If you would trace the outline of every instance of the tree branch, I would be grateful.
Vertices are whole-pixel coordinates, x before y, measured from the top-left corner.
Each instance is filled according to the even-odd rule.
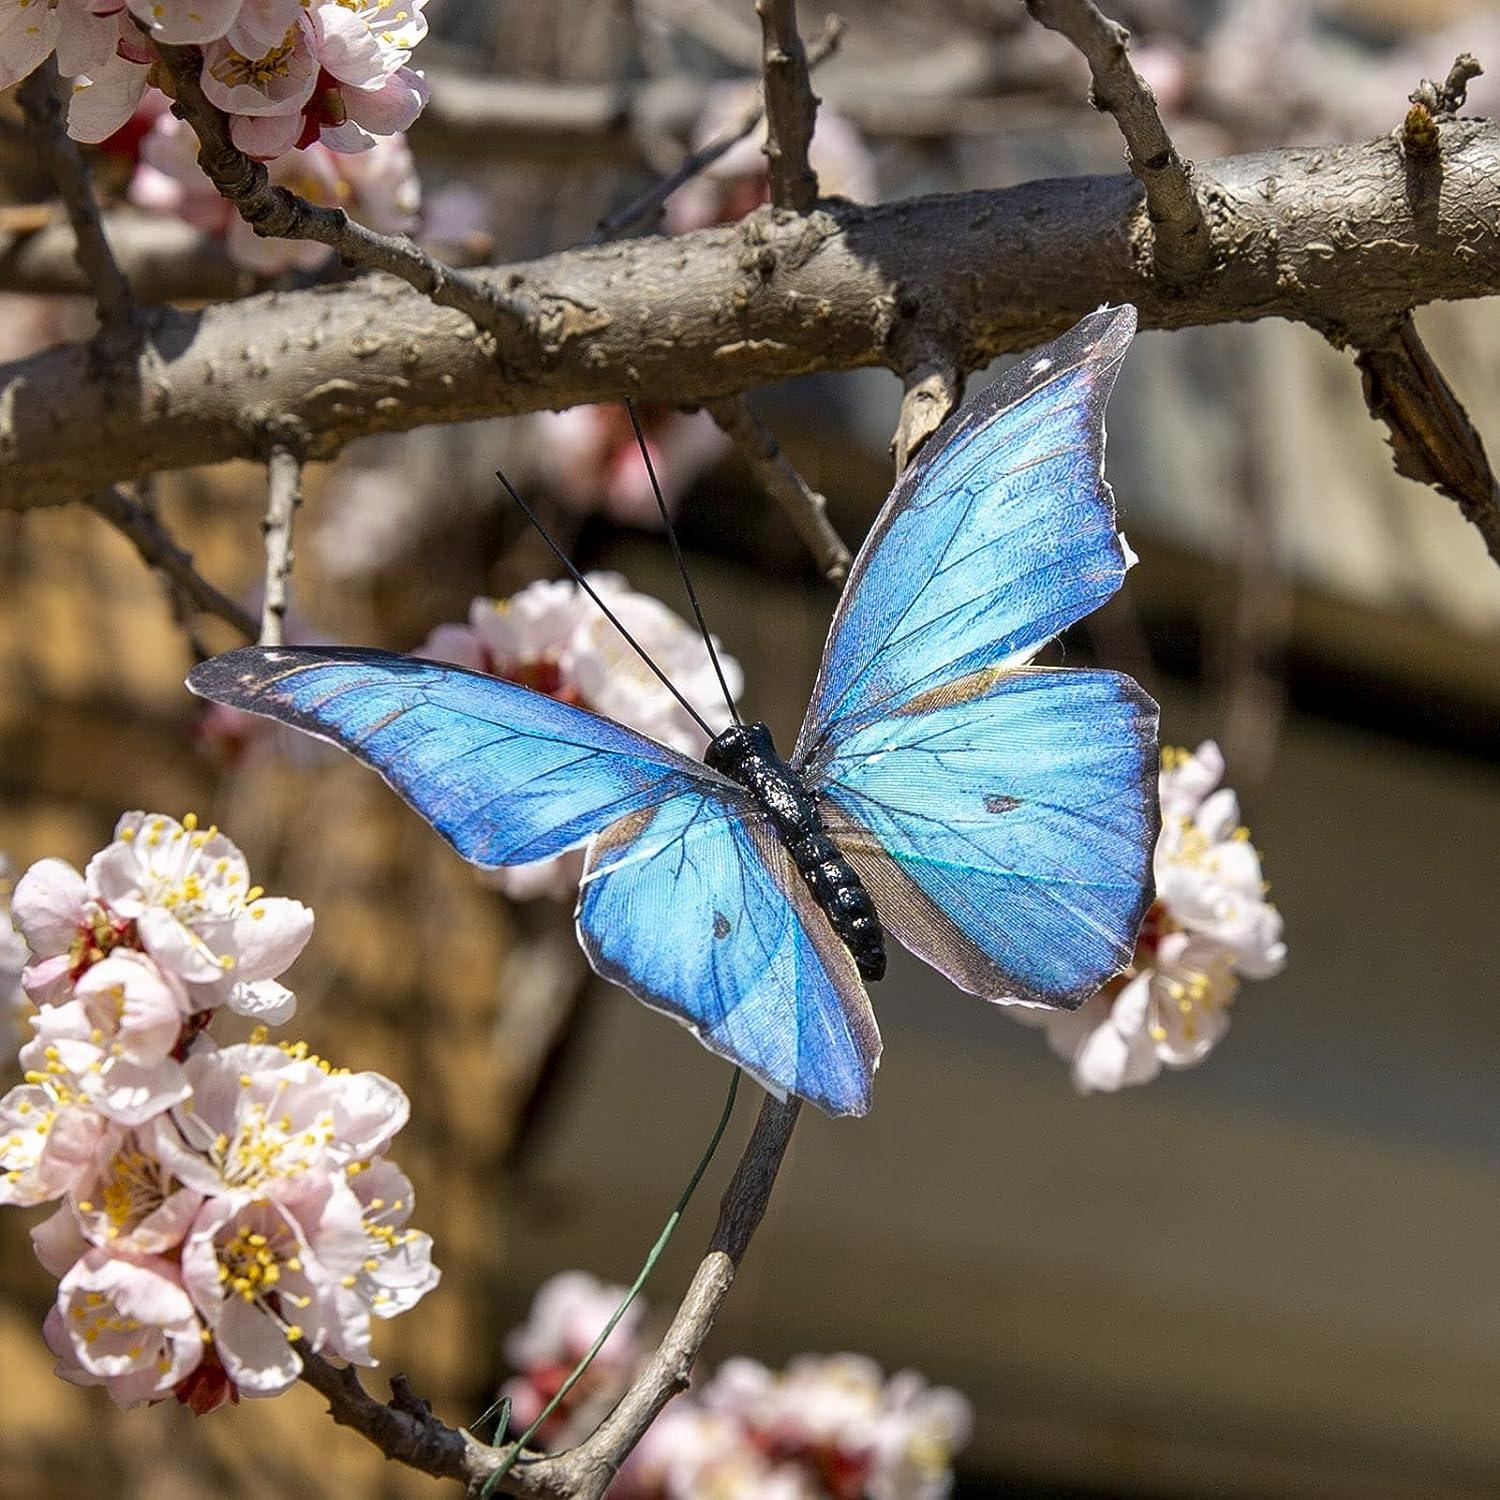
[[[397,276],[438,305],[463,311],[480,329],[494,334],[524,321],[530,309],[495,282],[449,267],[404,236],[379,234],[350,219],[342,209],[318,207],[285,188],[271,183],[265,165],[251,160],[232,143],[225,119],[204,95],[199,79],[202,59],[198,49],[153,42],[173,98],[173,111],[193,129],[200,143],[199,164],[219,192],[257,234],[268,237],[315,241],[329,246],[348,264]]]
[[[759,419],[742,396],[708,402],[706,408],[714,420],[729,437],[762,486],[782,508],[828,580],[837,583],[846,578],[852,556],[827,517],[825,497],[812,489],[786,456],[772,433]]]
[[[1355,339],[1355,359],[1362,376],[1365,399],[1372,415],[1387,425],[1396,472],[1433,486],[1457,502],[1463,514],[1479,531],[1492,558],[1500,565],[1500,492],[1481,439],[1464,408],[1422,342],[1408,314],[1377,335]]]
[[[247,610],[206,581],[196,570],[191,553],[181,547],[146,508],[118,489],[112,488],[89,495],[87,503],[132,542],[145,563],[165,576],[180,594],[202,611],[220,617],[251,641],[257,636],[257,622]]]
[[[768,1096],[724,1195],[710,1245],[665,1335],[628,1391],[594,1432],[574,1449],[552,1456],[527,1455],[505,1475],[498,1486],[507,1493],[547,1500],[598,1500],[656,1416],[675,1395],[687,1388],[695,1363],[766,1209],[800,1111],[800,1101]],[[410,1393],[399,1375],[392,1380],[393,1400],[385,1405],[368,1394],[354,1369],[338,1368],[301,1346],[302,1379],[328,1398],[334,1420],[359,1432],[389,1458],[426,1473],[463,1482],[469,1494],[477,1497],[511,1450],[482,1443],[466,1431],[447,1427]]]
[[[1208,266],[1211,249],[1204,212],[1190,180],[1188,166],[1178,154],[1163,124],[1154,94],[1130,63],[1127,30],[1103,14],[1091,0],[1025,0],[1028,11],[1043,26],[1067,36],[1087,60],[1093,79],[1091,102],[1114,117],[1126,142],[1129,168],[1144,186],[1154,238],[1154,256],[1160,272],[1171,281],[1184,280]]]
[[[294,515],[301,502],[301,462],[296,454],[284,444],[271,445],[267,459],[267,506],[262,526],[266,557],[264,598],[259,640],[261,645],[278,646],[285,644],[285,620],[288,608],[288,583],[294,559],[292,540]]]
[[[764,150],[769,162],[772,202],[776,207],[806,214],[818,199],[818,180],[808,158],[815,127],[818,100],[811,86],[808,58],[797,27],[795,0],[757,0],[756,10],[762,24],[764,91],[767,132]]]
[[[1500,125],[1465,118],[1444,126],[1437,156],[1422,169],[1442,181],[1441,193],[1411,192],[1410,166],[1398,142],[1256,153],[1199,166],[1216,259],[1215,276],[1173,289],[1153,273],[1139,186],[1130,176],[1076,178],[867,206],[828,201],[803,218],[768,214],[670,239],[642,238],[472,274],[533,310],[492,340],[476,337],[472,322],[384,278],[261,296],[190,313],[158,308],[144,348],[126,367],[92,379],[83,345],[58,347],[0,367],[0,507],[24,510],[156,471],[261,454],[264,417],[271,413],[297,431],[305,459],[326,457],[364,434],[633,397],[687,407],[811,371],[908,365],[911,351],[931,346],[965,370],[1054,336],[1103,301],[1136,303],[1142,328],[1174,328],[1280,316],[1324,329],[1388,325],[1415,304],[1500,294]]]
[[[58,73],[55,58],[50,57],[21,82],[17,95],[25,115],[27,132],[38,158],[52,178],[63,201],[74,236],[73,253],[95,296],[101,330],[106,335],[130,335],[135,309],[130,285],[120,270],[105,234],[89,170],[75,142],[67,134],[62,105],[57,92]]]

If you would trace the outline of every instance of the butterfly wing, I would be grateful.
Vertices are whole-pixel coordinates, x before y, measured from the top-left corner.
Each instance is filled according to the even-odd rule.
[[[203,697],[269,717],[339,745],[377,772],[465,858],[485,867],[535,862],[586,842],[599,828],[690,788],[732,785],[705,766],[601,717],[502,680],[451,666],[364,649],[246,647],[226,653],[193,668],[187,684]]]
[[[737,790],[685,792],[614,822],[589,847],[577,915],[579,939],[596,971],[689,1027],[708,1049],[738,1064],[778,1093],[795,1093],[834,1115],[865,1114],[880,1050],[878,1031],[858,971],[758,808]]]
[[[821,790],[825,825],[850,859],[876,903],[882,922],[903,944],[971,994],[1070,1008],[1080,1004],[1131,960],[1135,935],[1153,895],[1151,864],[1159,820],[1156,792],[1155,704],[1130,678],[1111,672],[1025,669],[977,672],[856,730],[811,771]]]
[[[1133,307],[1100,310],[1019,366],[1002,374],[949,430],[939,434],[900,480],[871,528],[840,601],[794,761],[807,762],[823,740],[968,672],[1022,659],[1117,591],[1127,566],[1102,468],[1104,404],[1136,324]]]
[[[862,550],[836,616],[795,761],[822,801],[826,822],[867,885],[888,931],[962,987],[987,997],[1076,1006],[1128,962],[1139,923],[1151,898],[1151,855],[1156,834],[1156,706],[1130,679],[1107,673],[1018,670],[1037,647],[1114,594],[1127,566],[1103,469],[1103,406],[1135,327],[1133,308],[1103,309],[996,381],[949,435],[941,436],[895,488]]]

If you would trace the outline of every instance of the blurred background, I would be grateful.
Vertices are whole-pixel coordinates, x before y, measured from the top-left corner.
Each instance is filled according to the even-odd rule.
[[[856,1123],[805,1115],[768,1218],[707,1353],[781,1363],[800,1351],[856,1350],[965,1393],[975,1430],[956,1460],[960,1495],[1465,1497],[1500,1494],[1500,1116],[1493,958],[1500,827],[1500,577],[1452,502],[1396,476],[1351,362],[1304,327],[1268,323],[1138,338],[1109,411],[1109,472],[1139,565],[1118,601],[1066,637],[1059,659],[1130,669],[1161,702],[1164,745],[1217,739],[1287,928],[1286,972],[1242,992],[1231,1032],[1204,1065],[1117,1094],[1080,1096],[1045,1040],[898,955],[874,998],[886,1045],[872,1116]],[[78,507],[0,519],[0,845],[17,871],[48,854],[84,863],[126,808],[199,813],[239,841],[259,882],[314,907],[318,928],[294,971],[300,1033],[323,1055],[394,1076],[414,1103],[400,1150],[445,1279],[416,1312],[381,1329],[376,1352],[455,1422],[478,1416],[508,1372],[501,1343],[548,1275],[573,1266],[628,1282],[710,1133],[728,1073],[683,1032],[586,976],[565,900],[513,900],[483,883],[369,774],[331,753],[208,718],[179,686],[195,650],[159,584],[100,518]],[[429,236],[478,260],[510,261],[572,245],[744,105],[706,87],[753,77],[760,43],[751,6],[726,0],[431,0],[434,107],[411,133]],[[433,629],[555,570],[492,481],[503,464],[578,559],[680,607],[669,555],[632,482],[618,414],[587,412],[375,438],[309,474],[299,528],[290,638],[416,648]],[[1080,61],[1012,4],[844,0],[844,45],[817,73],[824,191],[880,199],[1121,168],[1114,123],[1088,109]],[[1115,0],[1186,157],[1377,135],[1400,123],[1410,90],[1468,49],[1500,71],[1500,7],[1474,0]],[[309,1390],[196,1419],[174,1406],[132,1415],[55,1380],[38,1329],[51,1289],[25,1237],[35,1213],[0,1216],[0,1492],[21,1496],[438,1494],[327,1422]],[[837,596],[704,414],[646,414],[709,621],[746,673],[745,704],[791,744]],[[466,144],[460,112],[438,108],[466,78],[560,84],[685,80],[696,112],[665,121],[653,161],[583,144],[565,161]],[[754,407],[856,544],[888,489],[899,383],[868,371],[755,393]],[[155,501],[211,579],[256,606],[264,477],[247,464],[160,478]],[[1420,311],[1418,326],[1483,433],[1500,436],[1500,316],[1472,302]],[[0,309],[6,358],[89,330],[83,301],[5,294]],[[668,208],[666,232],[737,216],[760,201],[753,168],[703,181]],[[664,1315],[695,1264],[712,1217],[698,1203],[646,1294]],[[46,197],[7,118],[0,144],[9,214]],[[122,148],[100,171],[124,214],[133,164]],[[235,644],[227,628],[202,621],[199,649]],[[1485,77],[1470,92],[1479,114],[1497,97]]]

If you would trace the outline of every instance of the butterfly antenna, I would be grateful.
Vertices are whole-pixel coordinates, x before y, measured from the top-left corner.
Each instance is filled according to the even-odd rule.
[[[711,635],[689,574],[679,540],[650,456],[649,451],[634,402],[626,397],[625,404],[666,532],[691,608],[710,658],[729,712],[736,725],[742,721],[730,691]]]
[[[575,583],[583,590],[678,703],[711,740],[716,733],[685,698],[631,634],[550,534],[543,523],[514,487],[503,472],[496,470],[496,477],[544,542],[561,563]]]

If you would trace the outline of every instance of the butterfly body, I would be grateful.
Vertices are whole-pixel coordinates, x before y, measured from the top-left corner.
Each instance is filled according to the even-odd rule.
[[[1133,308],[1103,308],[1005,373],[935,436],[895,485],[849,572],[795,750],[784,762],[760,723],[725,730],[697,761],[618,723],[499,678],[375,650],[245,647],[198,665],[188,684],[204,696],[328,739],[372,767],[469,861],[493,869],[586,849],[574,923],[591,966],[778,1092],[798,1095],[835,1116],[866,1113],[882,1045],[864,981],[884,972],[884,941],[892,937],[966,992],[993,1001],[1075,1009],[1128,967],[1153,890],[1152,855],[1158,832],[1156,705],[1129,677],[1111,671],[1033,666],[1038,649],[1115,594],[1130,563],[1103,475],[1103,407],[1136,325]]]
[[[816,799],[799,774],[778,756],[768,726],[761,722],[734,725],[714,738],[704,755],[705,763],[744,787],[763,810],[814,898],[853,958],[863,979],[881,980],[887,968],[884,941],[875,905],[851,864],[824,829]]]

